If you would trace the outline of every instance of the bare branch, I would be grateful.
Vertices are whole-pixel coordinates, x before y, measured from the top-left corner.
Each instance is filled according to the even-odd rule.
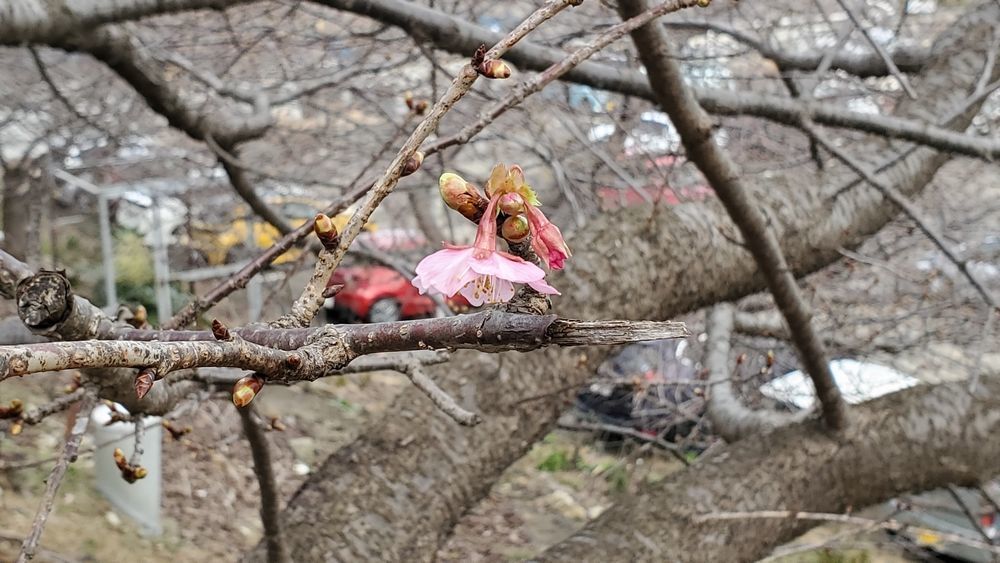
[[[684,323],[645,321],[581,321],[538,315],[490,311],[444,318],[357,325],[332,325],[302,329],[263,329],[253,328],[231,330],[229,340],[216,341],[211,333],[203,331],[167,331],[135,330],[122,334],[128,341],[99,341],[57,342],[0,347],[0,379],[57,370],[99,367],[153,368],[159,379],[173,371],[198,367],[230,367],[266,373],[270,381],[299,381],[334,375],[356,357],[379,352],[463,348],[492,352],[511,350],[527,351],[549,346],[610,345],[688,336]]]
[[[62,454],[46,480],[46,487],[38,510],[33,521],[31,530],[23,542],[17,563],[25,563],[33,557],[55,501],[55,496],[66,472],[69,464],[76,460],[79,447],[89,421],[91,411],[96,399],[90,394],[84,396],[82,403],[63,448]]]
[[[709,372],[709,393],[707,407],[707,413],[712,422],[713,427],[727,442],[733,442],[746,436],[802,421],[811,414],[808,410],[795,414],[787,414],[774,411],[749,409],[740,401],[734,392],[732,384],[732,370],[730,360],[730,341],[734,327],[734,310],[731,304],[720,304],[710,309],[708,323],[708,338],[704,363]]]
[[[425,372],[420,363],[411,361],[399,366],[397,369],[408,377],[412,384],[424,393],[441,411],[460,424],[467,426],[474,426],[482,422],[482,418],[477,414],[463,409],[452,397],[439,387]]]
[[[291,560],[282,530],[280,518],[280,495],[273,469],[269,443],[266,434],[255,419],[253,404],[238,409],[244,433],[250,446],[255,472],[259,485],[261,500],[260,514],[264,530],[264,539],[267,546],[268,563],[287,563]]]
[[[715,144],[711,122],[684,81],[678,64],[661,26],[648,25],[633,32],[633,38],[660,106],[669,115],[683,142],[689,159],[696,164],[709,182],[743,236],[745,244],[759,266],[778,307],[790,328],[793,341],[806,371],[812,379],[823,410],[824,419],[830,429],[841,430],[847,425],[846,405],[833,379],[823,343],[814,329],[808,304],[803,300],[776,236],[768,226],[763,213],[749,197],[734,163],[727,154]],[[622,0],[618,6],[623,18],[633,17],[649,9],[646,0]]]
[[[916,94],[913,90],[906,77],[902,74],[892,58],[876,40],[872,36],[869,30],[863,26],[855,13],[847,4],[844,0],[837,0],[838,3],[847,14],[853,25],[859,29],[869,44],[872,48],[884,62],[890,73],[894,76],[908,96],[912,99],[916,99]]]

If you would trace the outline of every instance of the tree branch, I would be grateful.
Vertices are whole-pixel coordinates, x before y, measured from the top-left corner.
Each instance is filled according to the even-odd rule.
[[[704,362],[709,374],[707,414],[711,421],[713,429],[728,442],[733,442],[742,438],[790,424],[801,422],[811,414],[808,410],[793,414],[780,413],[776,411],[748,409],[735,395],[731,381],[732,373],[730,358],[730,341],[734,327],[734,308],[729,304],[718,304],[710,310],[707,326],[708,336]]]
[[[631,33],[641,59],[648,72],[650,84],[657,95],[659,105],[670,117],[680,136],[690,160],[701,170],[741,232],[745,244],[759,266],[778,307],[790,328],[792,339],[806,372],[810,375],[823,410],[824,419],[831,430],[842,430],[847,424],[846,405],[834,381],[823,344],[813,326],[811,311],[801,296],[798,287],[774,232],[768,228],[764,214],[750,198],[733,161],[715,143],[712,131],[712,124],[686,84],[661,26],[648,25]],[[648,10],[647,0],[621,0],[618,6],[624,20]]]
[[[46,481],[46,487],[38,510],[33,521],[31,530],[28,535],[23,541],[17,563],[25,563],[33,557],[55,501],[55,496],[70,463],[75,462],[81,441],[86,430],[95,400],[93,396],[88,394],[84,396],[82,403],[65,443],[61,454]]]
[[[284,539],[280,519],[280,495],[273,469],[269,444],[266,434],[255,419],[254,406],[251,404],[237,409],[240,416],[243,430],[251,449],[255,473],[258,481],[261,499],[260,511],[269,563],[286,563],[292,561]]]

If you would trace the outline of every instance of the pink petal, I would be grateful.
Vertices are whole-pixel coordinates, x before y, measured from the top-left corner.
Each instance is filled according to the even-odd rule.
[[[470,270],[469,265],[474,249],[470,247],[462,248],[447,248],[434,253],[424,258],[416,267],[417,276],[411,282],[422,294],[430,290],[441,292],[449,297],[453,296],[465,285],[475,278],[476,274]]]
[[[517,283],[525,283],[542,279],[545,275],[544,271],[533,264],[522,260],[517,261],[506,258],[502,254],[494,252],[483,258],[473,258],[470,264],[471,269],[479,274],[486,275],[493,275]]]
[[[529,286],[536,291],[542,294],[551,295],[562,295],[559,291],[549,285],[543,280],[540,280],[532,282],[528,282]]]

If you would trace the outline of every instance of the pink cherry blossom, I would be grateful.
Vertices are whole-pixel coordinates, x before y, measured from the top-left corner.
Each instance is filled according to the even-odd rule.
[[[560,294],[544,281],[545,272],[540,268],[518,257],[496,250],[496,208],[498,197],[493,197],[480,223],[474,246],[459,246],[445,245],[445,248],[424,258],[416,267],[417,276],[411,281],[421,294],[431,291],[435,291],[451,297],[460,292],[473,306],[508,301],[514,296],[514,283],[523,283],[544,294]]]

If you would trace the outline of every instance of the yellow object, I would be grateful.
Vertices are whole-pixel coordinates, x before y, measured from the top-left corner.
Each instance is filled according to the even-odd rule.
[[[228,218],[222,218],[216,223],[195,222],[192,226],[190,244],[205,257],[209,265],[215,266],[226,264],[233,250],[243,248],[252,241],[254,253],[258,253],[271,247],[283,237],[275,227],[256,217],[252,222],[252,238],[248,225],[252,212],[244,204],[233,208]],[[315,215],[324,206],[311,202],[282,198],[268,201],[268,204],[279,209],[282,215],[296,228],[306,222],[314,220]],[[338,232],[342,232],[353,213],[353,209],[349,209],[330,219]],[[302,249],[293,247],[274,260],[273,264],[282,264],[294,261],[301,255]],[[369,223],[363,228],[368,231],[374,231],[376,227],[374,223]]]

